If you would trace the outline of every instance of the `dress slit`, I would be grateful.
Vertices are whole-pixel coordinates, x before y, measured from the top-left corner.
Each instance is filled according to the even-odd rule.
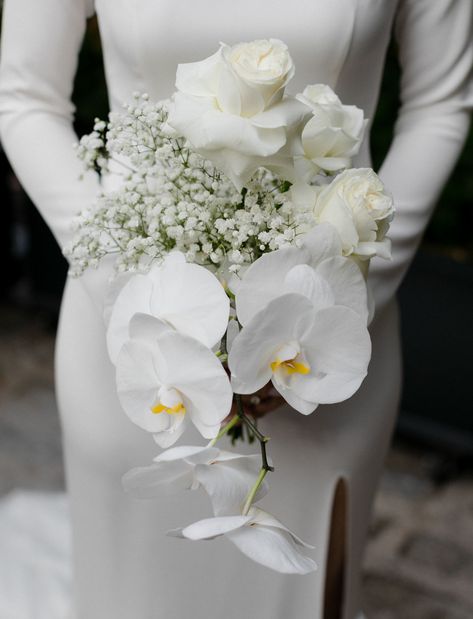
[[[327,550],[325,572],[324,606],[323,619],[342,619],[343,614],[346,567],[347,518],[348,508],[348,490],[346,480],[340,477],[335,486],[332,503],[329,530],[329,540]]]

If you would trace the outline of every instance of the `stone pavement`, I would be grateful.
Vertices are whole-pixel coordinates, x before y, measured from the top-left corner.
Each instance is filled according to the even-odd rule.
[[[369,619],[473,619],[473,473],[459,472],[440,484],[437,475],[443,456],[403,445],[396,441],[390,452],[375,506],[365,565],[365,588],[366,612]],[[17,487],[44,490],[61,490],[64,484],[61,456],[60,431],[53,395],[53,362],[54,340],[53,327],[45,328],[45,319],[0,307],[0,496]]]

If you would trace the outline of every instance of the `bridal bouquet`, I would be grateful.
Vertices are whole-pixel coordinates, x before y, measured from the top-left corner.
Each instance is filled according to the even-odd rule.
[[[164,449],[149,466],[133,469],[123,477],[124,488],[136,496],[153,497],[170,489],[205,490],[211,499],[213,516],[168,533],[195,541],[225,536],[251,559],[280,572],[305,574],[317,568],[303,548],[311,548],[258,504],[268,490],[267,473],[274,468],[267,451],[268,438],[262,434],[244,402],[259,403],[258,392],[270,382],[296,414],[310,415],[319,405],[340,402],[354,395],[366,375],[372,349],[367,328],[372,312],[365,281],[372,256],[390,257],[390,245],[386,236],[394,204],[372,169],[350,169],[351,158],[360,148],[366,123],[361,109],[343,104],[327,84],[310,85],[294,97],[284,92],[295,71],[286,45],[277,40],[262,40],[230,46],[222,44],[216,53],[203,61],[177,66],[176,91],[170,100],[155,103],[139,93],[121,113],[112,113],[108,123],[97,121],[91,135],[82,138],[77,151],[87,167],[97,170],[116,187],[103,193],[92,208],[79,214],[74,244],[66,251],[74,276],[98,264],[105,255],[114,254],[116,271],[106,315],[108,352],[115,367],[118,397],[126,415]],[[241,436],[243,427],[249,439],[259,441],[261,455],[243,455],[217,447],[224,435]],[[204,445],[175,445],[191,423],[208,442]]]

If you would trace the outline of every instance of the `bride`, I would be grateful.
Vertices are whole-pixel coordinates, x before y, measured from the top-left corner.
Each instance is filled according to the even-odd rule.
[[[174,498],[151,502],[134,500],[122,492],[120,477],[133,466],[146,465],[155,454],[155,443],[124,416],[116,398],[112,367],[106,353],[102,312],[106,267],[66,283],[57,343],[56,373],[73,528],[75,619],[354,619],[361,616],[360,567],[371,504],[395,419],[400,387],[400,350],[395,292],[412,258],[436,200],[458,156],[468,128],[468,109],[473,100],[469,75],[473,61],[471,0],[252,0],[192,0],[5,0],[0,81],[1,140],[15,171],[62,246],[71,238],[70,224],[76,213],[93,201],[101,185],[93,174],[80,181],[81,168],[73,151],[71,90],[87,16],[98,13],[111,108],[118,109],[136,90],[148,93],[156,101],[172,94],[177,64],[206,58],[222,40],[228,43],[273,37],[287,42],[298,71],[293,83],[294,93],[306,84],[322,82],[334,87],[343,101],[361,107],[369,119],[374,117],[387,46],[394,28],[402,67],[401,102],[394,139],[379,174],[395,198],[397,214],[391,229],[393,261],[373,261],[370,279],[378,310],[371,327],[373,354],[369,375],[359,392],[349,402],[319,409],[310,417],[295,415],[287,405],[265,418],[261,424],[272,436],[272,456],[278,467],[268,508],[316,546],[317,573],[301,577],[290,577],[270,572],[234,552],[225,542],[188,544],[162,536],[163,530],[205,517],[207,505]],[[366,139],[354,166],[370,166],[369,143]]]

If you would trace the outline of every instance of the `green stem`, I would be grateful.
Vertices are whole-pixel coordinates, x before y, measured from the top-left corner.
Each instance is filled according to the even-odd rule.
[[[210,447],[213,447],[222,437],[226,435],[228,431],[236,425],[240,420],[239,416],[238,415],[234,415],[230,421],[222,428],[218,434],[209,444]]]
[[[257,479],[254,485],[251,489],[246,499],[245,504],[242,511],[242,515],[246,516],[250,509],[254,499],[259,489],[262,484],[265,477],[269,470],[263,467],[261,469]]]
[[[227,354],[222,352],[220,350],[215,353],[217,357],[221,362],[222,364],[228,361],[228,356]]]
[[[260,443],[261,452],[262,458],[262,468],[267,471],[274,471],[274,467],[270,466],[267,458],[266,443],[270,440],[269,437],[265,436],[261,433],[253,422],[249,418],[244,411],[241,395],[235,393],[235,400],[237,407],[237,414],[242,423],[245,423],[250,430]]]
[[[220,351],[219,351],[221,355],[228,355],[227,346],[227,332],[225,331],[220,344]]]

